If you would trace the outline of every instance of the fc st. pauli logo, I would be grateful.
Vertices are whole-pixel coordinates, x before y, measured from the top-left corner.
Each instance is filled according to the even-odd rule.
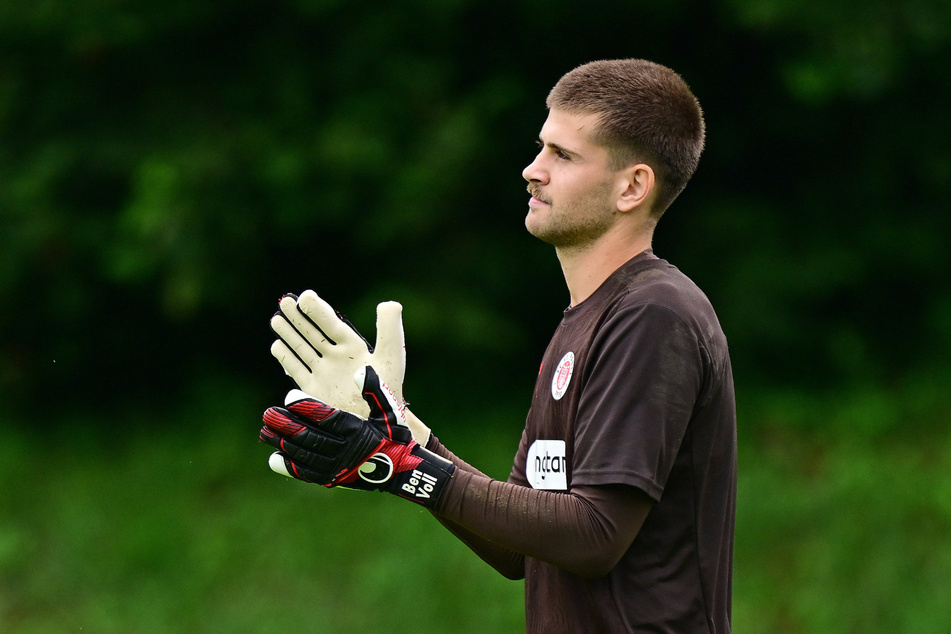
[[[551,389],[552,395],[555,400],[560,400],[565,394],[571,379],[574,367],[574,353],[569,350],[563,357],[556,367],[552,378]]]

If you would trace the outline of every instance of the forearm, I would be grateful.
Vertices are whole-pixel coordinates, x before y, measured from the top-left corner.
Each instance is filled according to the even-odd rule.
[[[525,577],[524,565],[524,555],[499,545],[468,530],[456,523],[436,513],[432,514],[438,521],[476,554],[481,559],[503,576],[511,580],[519,580]]]
[[[571,493],[544,491],[497,481],[480,474],[458,468],[435,514],[452,530],[454,525],[499,552],[515,553],[545,561],[570,572],[586,577],[595,577],[607,573],[626,551],[636,535],[651,505],[646,495],[630,487],[614,486],[578,487]],[[499,569],[495,563],[486,559],[490,564]]]
[[[524,555],[499,545],[473,532],[437,513],[433,513],[434,517],[473,551],[477,555],[501,574],[507,578],[515,580],[524,578]],[[433,433],[427,444],[427,449],[452,462],[457,467],[457,474],[463,471],[484,477],[488,477],[477,469],[456,456],[443,445]]]

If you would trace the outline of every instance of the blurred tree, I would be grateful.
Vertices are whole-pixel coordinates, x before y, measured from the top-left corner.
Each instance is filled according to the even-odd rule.
[[[118,631],[142,626],[142,612],[174,631],[226,611],[230,623],[255,613],[272,628],[275,604],[288,623],[309,622],[315,609],[286,591],[301,539],[256,558],[246,548],[272,536],[283,503],[293,515],[304,498],[273,494],[252,442],[259,394],[279,395],[288,384],[266,352],[271,340],[266,324],[280,294],[312,287],[370,332],[376,301],[403,301],[409,350],[408,396],[424,416],[504,475],[510,420],[527,405],[539,358],[568,298],[554,255],[521,228],[527,198],[520,172],[533,156],[547,91],[562,73],[593,58],[647,57],[681,71],[701,99],[708,121],[708,146],[694,180],[659,225],[654,251],[678,265],[710,294],[730,339],[737,378],[741,438],[735,621],[738,631],[938,631],[945,626],[951,507],[948,383],[951,379],[951,219],[951,128],[944,122],[951,100],[951,4],[943,0],[700,0],[573,2],[566,0],[362,0],[169,0],[154,4],[113,0],[0,2],[0,414],[4,424],[5,528],[0,538],[0,619],[75,625],[88,604]],[[126,435],[89,434],[106,409],[125,405],[117,424],[142,426]],[[364,562],[311,555],[330,569],[376,570],[381,562],[375,549]],[[351,526],[367,502],[352,500],[353,517],[336,501],[321,520]],[[461,387],[487,406],[446,417]],[[362,590],[342,604],[341,618],[366,619]],[[232,546],[235,575],[196,556],[227,554]],[[447,571],[455,561],[440,545],[424,561]],[[431,590],[454,619],[460,597]],[[77,593],[71,580],[91,577],[100,581]],[[58,424],[62,434],[33,437]],[[286,529],[310,533],[307,522]]]
[[[693,86],[708,113],[709,145],[697,177],[660,226],[655,249],[695,278],[719,306],[743,379],[811,387],[895,380],[916,368],[943,363],[951,335],[947,216],[941,213],[951,170],[948,127],[941,125],[950,89],[940,70],[948,66],[951,17],[945,2],[789,3],[777,0],[681,1],[662,4],[599,3],[580,14],[571,2],[363,2],[235,0],[196,4],[175,0],[156,7],[104,0],[90,3],[49,2],[0,7],[0,193],[3,315],[0,369],[7,400],[30,399],[51,388],[97,405],[116,389],[172,396],[192,372],[224,367],[256,377],[274,376],[265,321],[281,293],[313,287],[370,331],[375,302],[392,297],[405,303],[412,381],[446,387],[465,379],[502,398],[510,393],[524,399],[538,358],[566,300],[555,257],[521,229],[524,202],[520,170],[531,158],[548,88],[564,71],[591,58],[647,56],[678,69]]]

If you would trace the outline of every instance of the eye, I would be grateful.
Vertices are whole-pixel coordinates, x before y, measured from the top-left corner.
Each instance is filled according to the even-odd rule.
[[[540,152],[547,148],[551,150],[559,160],[569,161],[573,158],[569,154],[557,146],[555,145],[547,145],[539,139],[536,144]]]

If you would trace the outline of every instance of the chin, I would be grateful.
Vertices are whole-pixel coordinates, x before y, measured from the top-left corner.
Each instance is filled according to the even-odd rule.
[[[538,219],[534,217],[531,212],[525,217],[525,228],[530,234],[538,238],[543,239],[541,236],[544,232],[542,227],[539,226]]]
[[[529,233],[534,237],[542,241],[550,244],[554,244],[551,239],[551,236],[542,228],[538,227],[526,222],[526,228]]]

